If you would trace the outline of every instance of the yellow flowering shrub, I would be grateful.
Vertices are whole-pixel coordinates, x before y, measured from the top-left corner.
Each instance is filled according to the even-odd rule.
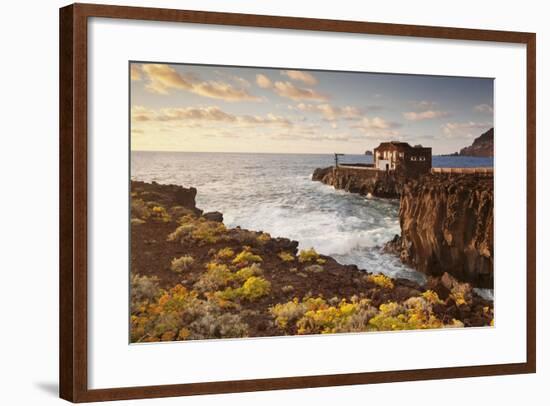
[[[309,248],[311,249],[301,250],[299,253],[299,262],[303,263],[306,262],[311,262],[316,261],[319,259],[319,255],[314,248]]]
[[[221,291],[215,292],[215,297],[219,299],[228,301],[239,300],[246,300],[253,301],[268,294],[271,289],[271,283],[262,277],[255,276],[251,276],[244,282],[242,286],[236,288],[232,287],[228,287]]]
[[[369,322],[370,326],[379,331],[394,330],[405,330],[465,327],[461,321],[454,319],[448,324],[444,324],[432,311],[432,305],[436,303],[434,295],[428,294],[407,299],[403,304],[392,302],[384,303],[379,306],[379,312]]]
[[[437,293],[432,290],[426,290],[426,291],[422,293],[422,297],[432,304],[442,304],[443,302],[439,297]]]
[[[270,240],[271,238],[270,234],[266,233],[261,233],[257,238],[257,240],[260,244],[264,244]]]
[[[249,248],[245,248],[233,259],[232,263],[235,264],[241,265],[245,265],[257,262],[262,262],[263,260],[260,256],[251,252]]]
[[[185,215],[179,219],[180,226],[168,236],[167,240],[170,241],[184,242],[189,241],[195,242],[200,245],[213,244],[227,238],[226,233],[227,230],[223,223],[206,220],[204,217],[197,218],[190,215]]]
[[[215,255],[215,256],[217,259],[226,260],[233,258],[233,257],[235,254],[235,253],[231,248],[227,247],[219,250]]]
[[[301,302],[295,297],[291,302],[277,304],[270,308],[270,312],[274,318],[277,326],[284,330],[288,328],[286,327],[292,326],[309,310],[314,310],[322,307],[326,305],[325,299],[319,298],[309,298],[305,299]]]
[[[255,276],[250,276],[244,283],[242,287],[242,296],[247,299],[254,300],[263,296],[269,294],[271,287],[271,283],[264,278]]]
[[[244,282],[245,281],[249,278],[253,276],[260,276],[263,274],[263,270],[261,268],[259,264],[255,263],[251,265],[243,268],[236,272],[235,275],[238,279]]]
[[[154,221],[163,222],[170,222],[171,218],[164,207],[160,206],[155,206],[151,209],[151,213],[150,218],[154,220]]]
[[[291,254],[291,253],[283,251],[278,254],[278,257],[284,262],[293,262],[295,259],[294,255]]]
[[[288,333],[307,334],[320,334],[344,332],[351,332],[366,331],[368,328],[368,320],[375,314],[376,309],[370,305],[370,301],[366,299],[360,299],[354,298],[349,302],[344,299],[339,301],[337,298],[328,302],[320,297],[315,298],[307,298],[300,302],[296,297],[290,302],[278,304],[270,308],[270,312],[274,318],[275,324],[282,330]]]
[[[195,284],[194,287],[200,291],[205,292],[218,290],[226,286],[236,278],[235,274],[229,269],[227,265],[214,262],[211,262],[206,265],[206,272],[203,273]]]
[[[461,306],[467,304],[467,302],[464,293],[460,291],[455,291],[450,294],[450,296],[455,302],[457,306]]]
[[[404,315],[405,310],[402,306],[394,302],[390,302],[385,304],[381,304],[379,307],[379,313],[370,320],[369,323],[375,330],[383,331],[392,330],[408,330],[407,317],[405,313]]]
[[[131,342],[148,342],[229,337],[245,337],[248,333],[248,326],[243,322],[238,314],[225,313],[213,302],[199,299],[196,292],[188,290],[180,284],[163,292],[158,301],[151,303],[131,315]]]
[[[392,279],[388,277],[383,274],[370,274],[372,275],[368,275],[367,280],[370,282],[374,283],[380,287],[382,288],[389,289],[393,289],[394,285]]]

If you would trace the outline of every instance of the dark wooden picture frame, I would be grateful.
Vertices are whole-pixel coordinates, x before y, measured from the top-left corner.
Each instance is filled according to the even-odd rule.
[[[60,360],[60,397],[73,402],[84,402],[268,390],[452,378],[531,373],[536,371],[536,155],[536,35],[532,33],[375,23],[256,15],[83,4],[74,4],[60,9]],[[461,40],[486,41],[525,44],[527,49],[527,94],[526,101],[527,123],[527,213],[527,261],[526,265],[527,297],[526,362],[521,363],[327,375],[215,382],[204,382],[170,385],[99,389],[88,389],[87,262],[87,171],[88,165],[87,142],[87,75],[88,21],[89,17],[224,25],[233,26],[306,30]]]

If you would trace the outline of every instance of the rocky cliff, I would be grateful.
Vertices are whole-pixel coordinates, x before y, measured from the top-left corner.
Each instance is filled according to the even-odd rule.
[[[492,128],[475,139],[471,146],[466,147],[460,150],[458,155],[463,156],[489,157],[493,157],[494,153],[494,129]]]
[[[336,168],[332,166],[325,168],[318,168],[313,172],[312,180],[321,182],[334,187],[337,189],[342,189],[352,193],[358,193],[362,195],[366,195],[371,194],[372,196],[388,198],[399,198],[403,185],[405,182],[405,178],[394,171],[388,172],[364,169],[355,169],[351,167],[340,166]]]
[[[457,175],[428,175],[417,180],[408,182],[403,188],[400,204],[400,213],[401,235],[387,245],[387,249],[399,254],[402,261],[429,275],[438,276],[447,272],[462,281],[467,281],[478,287],[493,288],[493,176]]]

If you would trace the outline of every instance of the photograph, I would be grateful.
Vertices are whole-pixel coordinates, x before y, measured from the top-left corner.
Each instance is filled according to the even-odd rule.
[[[129,340],[131,344],[176,341],[384,332],[495,327],[494,308],[493,236],[495,135],[494,120],[494,78],[345,71],[188,64],[168,62],[130,61],[128,66],[130,162],[129,175]]]

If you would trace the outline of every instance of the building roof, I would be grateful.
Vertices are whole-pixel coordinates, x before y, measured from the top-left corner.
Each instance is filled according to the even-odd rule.
[[[417,150],[420,149],[427,150],[431,150],[431,147],[423,147],[423,146],[419,144],[419,145],[412,146],[406,142],[394,141],[391,141],[387,142],[381,142],[379,146],[373,149],[375,149],[375,150],[391,148],[391,147],[395,148],[399,150],[409,149],[413,149]]]
[[[381,142],[379,146],[376,149],[384,148],[395,147],[399,149],[406,149],[413,148],[406,142],[394,141],[390,141],[388,142]]]

